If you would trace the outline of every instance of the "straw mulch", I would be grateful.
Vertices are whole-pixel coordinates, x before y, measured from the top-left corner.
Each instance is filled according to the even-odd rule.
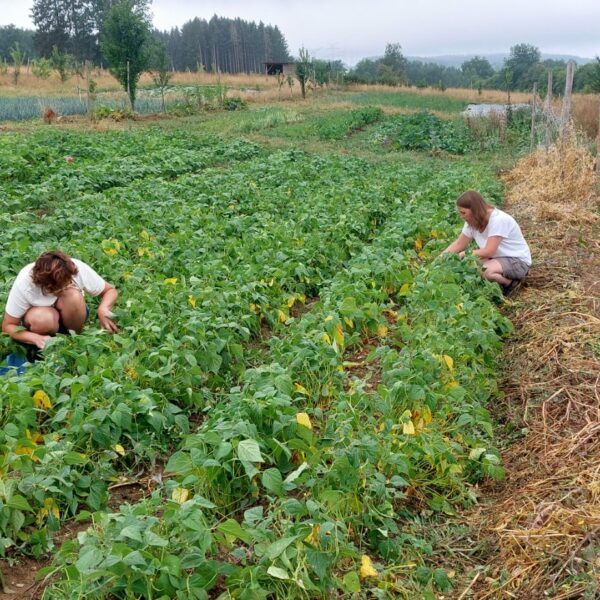
[[[515,333],[506,344],[502,363],[505,397],[495,409],[497,418],[506,424],[515,441],[507,440],[503,456],[508,480],[482,490],[483,503],[467,517],[479,546],[488,548],[487,554],[465,566],[468,573],[454,598],[499,599],[600,598],[600,259],[599,224],[592,214],[598,211],[598,196],[593,194],[594,182],[588,158],[573,139],[563,145],[565,160],[560,162],[559,148],[553,148],[545,158],[539,152],[521,162],[508,176],[508,211],[517,218],[534,253],[534,264],[526,285],[508,305],[508,314],[515,326]],[[586,219],[576,218],[585,211]]]
[[[568,126],[563,136],[547,150],[541,148],[521,159],[514,168],[505,178],[509,186],[506,198],[509,205],[517,204],[523,216],[528,216],[535,221],[564,221],[578,225],[583,221],[592,223],[598,219],[598,212],[594,202],[594,189],[596,182],[596,176],[594,172],[595,158],[583,144],[578,141],[578,135],[572,126]]]

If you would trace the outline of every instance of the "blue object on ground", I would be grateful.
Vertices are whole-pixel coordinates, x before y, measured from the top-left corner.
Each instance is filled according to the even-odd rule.
[[[21,375],[25,369],[25,365],[28,363],[27,358],[16,354],[9,354],[6,358],[3,364],[0,365],[0,375],[7,375],[14,374]]]

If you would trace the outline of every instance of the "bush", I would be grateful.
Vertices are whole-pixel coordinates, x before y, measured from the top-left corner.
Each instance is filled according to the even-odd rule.
[[[223,105],[223,109],[228,111],[243,110],[247,108],[247,104],[240,96],[225,98]]]

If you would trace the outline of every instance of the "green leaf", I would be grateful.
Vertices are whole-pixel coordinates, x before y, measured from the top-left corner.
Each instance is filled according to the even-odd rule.
[[[75,564],[78,571],[82,574],[86,574],[95,569],[99,565],[103,558],[102,552],[97,547],[84,547],[78,559]]]
[[[354,571],[346,573],[343,578],[343,585],[346,591],[352,593],[357,593],[361,591],[360,579],[358,573]]]
[[[185,474],[189,473],[192,469],[192,462],[190,457],[188,453],[180,451],[173,454],[170,458],[165,468],[166,472],[177,474]]]
[[[253,439],[247,439],[239,442],[237,449],[237,453],[238,457],[241,461],[259,463],[264,462],[261,453],[259,445],[257,441]]]
[[[253,541],[253,536],[248,532],[242,528],[238,522],[233,519],[229,519],[222,523],[217,526],[217,530],[225,534],[239,539],[248,544]]]
[[[265,551],[265,555],[268,559],[273,560],[280,556],[287,548],[290,545],[298,539],[298,536],[294,536],[292,537],[286,537],[279,540],[268,546]]]
[[[150,546],[164,547],[168,545],[168,541],[148,529],[144,534],[144,539],[146,543]]]
[[[290,578],[286,570],[275,566],[270,566],[267,570],[267,574],[268,574],[275,578],[285,580],[290,579]]]
[[[129,538],[142,543],[143,541],[140,527],[135,525],[131,525],[126,527],[122,529],[120,534],[120,538]]]
[[[267,490],[273,494],[280,496],[284,495],[285,492],[283,487],[283,483],[282,476],[279,470],[275,468],[270,468],[263,472],[261,479],[264,486]]]
[[[439,568],[434,571],[433,578],[435,584],[440,591],[446,592],[452,589],[452,584],[446,573],[444,569]]]
[[[24,511],[34,512],[28,501],[24,497],[19,495],[15,495],[10,498],[6,503],[8,507]]]

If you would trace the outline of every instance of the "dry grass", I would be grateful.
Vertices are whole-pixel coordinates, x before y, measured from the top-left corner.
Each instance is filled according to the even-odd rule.
[[[542,162],[532,156],[530,168],[536,170],[535,178],[530,177],[526,162],[521,162],[509,176],[508,210],[518,219],[534,252],[534,265],[525,287],[507,309],[516,331],[505,347],[503,361],[505,399],[494,408],[498,418],[527,433],[502,453],[508,477],[503,485],[491,484],[482,491],[486,501],[466,519],[477,533],[477,541],[491,549],[483,560],[467,565],[473,570],[456,593],[457,598],[504,600],[510,598],[529,600],[581,598],[600,599],[600,260],[599,223],[574,219],[550,220],[532,210],[529,200],[522,197],[520,190],[527,189],[532,197],[539,195],[547,201],[560,202],[564,213],[580,214],[582,200],[590,210],[598,206],[599,196],[591,196],[587,180],[565,197],[563,164],[558,160]],[[548,182],[559,182],[553,196]],[[582,157],[573,164],[590,162]]]
[[[506,195],[509,202],[518,203],[522,211],[538,220],[552,220],[572,223],[596,221],[598,215],[593,198],[593,192],[596,179],[594,171],[595,159],[578,139],[573,127],[568,127],[564,136],[547,150],[539,149],[520,160],[515,167],[504,179],[511,185]]]
[[[29,96],[33,95],[50,96],[56,96],[77,95],[85,86],[85,80],[75,75],[68,79],[65,83],[61,83],[57,75],[54,71],[49,78],[44,80],[35,77],[26,69],[22,69],[17,86],[13,84],[11,71],[0,75],[0,96]],[[264,90],[269,91],[273,90],[277,91],[277,83],[274,77],[252,74],[222,74],[218,76],[212,73],[200,73],[178,72],[173,75],[171,83],[175,85],[213,85],[219,82],[228,87],[243,90],[247,88]],[[121,91],[121,86],[107,70],[93,70],[92,77],[97,84],[100,91]],[[147,72],[140,77],[140,85],[152,85],[152,78]],[[299,89],[293,92],[299,94]]]
[[[588,94],[577,94],[573,96],[573,119],[576,127],[582,131],[591,139],[595,139],[598,135],[599,131],[600,95]]]

